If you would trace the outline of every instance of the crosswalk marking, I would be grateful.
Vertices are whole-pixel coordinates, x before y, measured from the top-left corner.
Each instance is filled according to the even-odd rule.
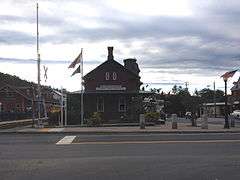
[[[61,140],[56,143],[57,145],[61,145],[70,144],[72,143],[76,136],[65,136],[65,137],[61,139]]]

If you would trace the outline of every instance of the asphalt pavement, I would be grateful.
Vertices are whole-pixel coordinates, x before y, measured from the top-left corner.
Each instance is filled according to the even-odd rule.
[[[115,179],[119,180],[146,179],[197,179],[208,179],[219,180],[240,179],[240,155],[239,151],[240,147],[240,134],[236,133],[232,134],[228,133],[221,134],[126,134],[104,135],[91,135],[75,134],[72,142],[64,145],[58,145],[56,144],[68,135],[65,134],[4,134],[0,135],[0,168],[1,180],[42,179],[80,179],[89,180],[96,179],[100,180]]]

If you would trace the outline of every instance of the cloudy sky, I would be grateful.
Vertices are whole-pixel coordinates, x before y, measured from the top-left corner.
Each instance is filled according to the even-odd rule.
[[[71,91],[78,90],[80,86],[79,74],[71,78],[72,70],[67,68],[68,64],[77,56],[82,48],[84,49],[84,74],[106,60],[107,56],[107,46],[114,46],[114,58],[121,63],[126,58],[137,58],[141,71],[141,80],[151,88],[161,88],[167,92],[176,84],[184,86],[185,81],[189,83],[190,91],[207,87],[213,88],[213,81],[216,81],[216,88],[223,89],[224,83],[220,77],[224,72],[240,68],[240,1],[236,0],[161,0],[64,0],[38,0],[39,7],[40,52],[43,65],[49,66],[47,83],[42,80],[42,84],[66,88]],[[0,0],[0,72],[16,75],[30,81],[37,82],[36,45],[36,0]],[[229,85],[238,79],[240,73],[236,73],[234,77],[229,81]]]

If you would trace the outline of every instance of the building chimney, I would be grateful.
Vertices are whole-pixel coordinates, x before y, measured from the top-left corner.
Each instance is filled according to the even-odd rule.
[[[108,59],[106,60],[114,60],[113,51],[113,47],[108,47]]]
[[[138,61],[134,58],[128,58],[130,59],[125,59],[124,62],[124,67],[130,71],[137,75],[139,75],[140,70],[136,61]]]

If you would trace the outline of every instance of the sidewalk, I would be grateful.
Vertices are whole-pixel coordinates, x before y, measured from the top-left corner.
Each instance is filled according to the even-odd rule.
[[[147,126],[145,129],[140,129],[139,126],[121,127],[70,127],[48,128],[38,128],[40,129],[28,127],[20,129],[16,129],[0,130],[0,133],[7,133],[40,134],[59,134],[63,133],[70,134],[103,134],[134,133],[177,133],[181,134],[188,133],[240,133],[240,127],[232,127],[229,129],[225,129],[224,130],[223,125],[210,124],[208,125],[208,129],[202,129],[201,126],[193,127],[188,123],[178,123],[178,129],[172,129],[171,123],[167,121],[166,125]]]

